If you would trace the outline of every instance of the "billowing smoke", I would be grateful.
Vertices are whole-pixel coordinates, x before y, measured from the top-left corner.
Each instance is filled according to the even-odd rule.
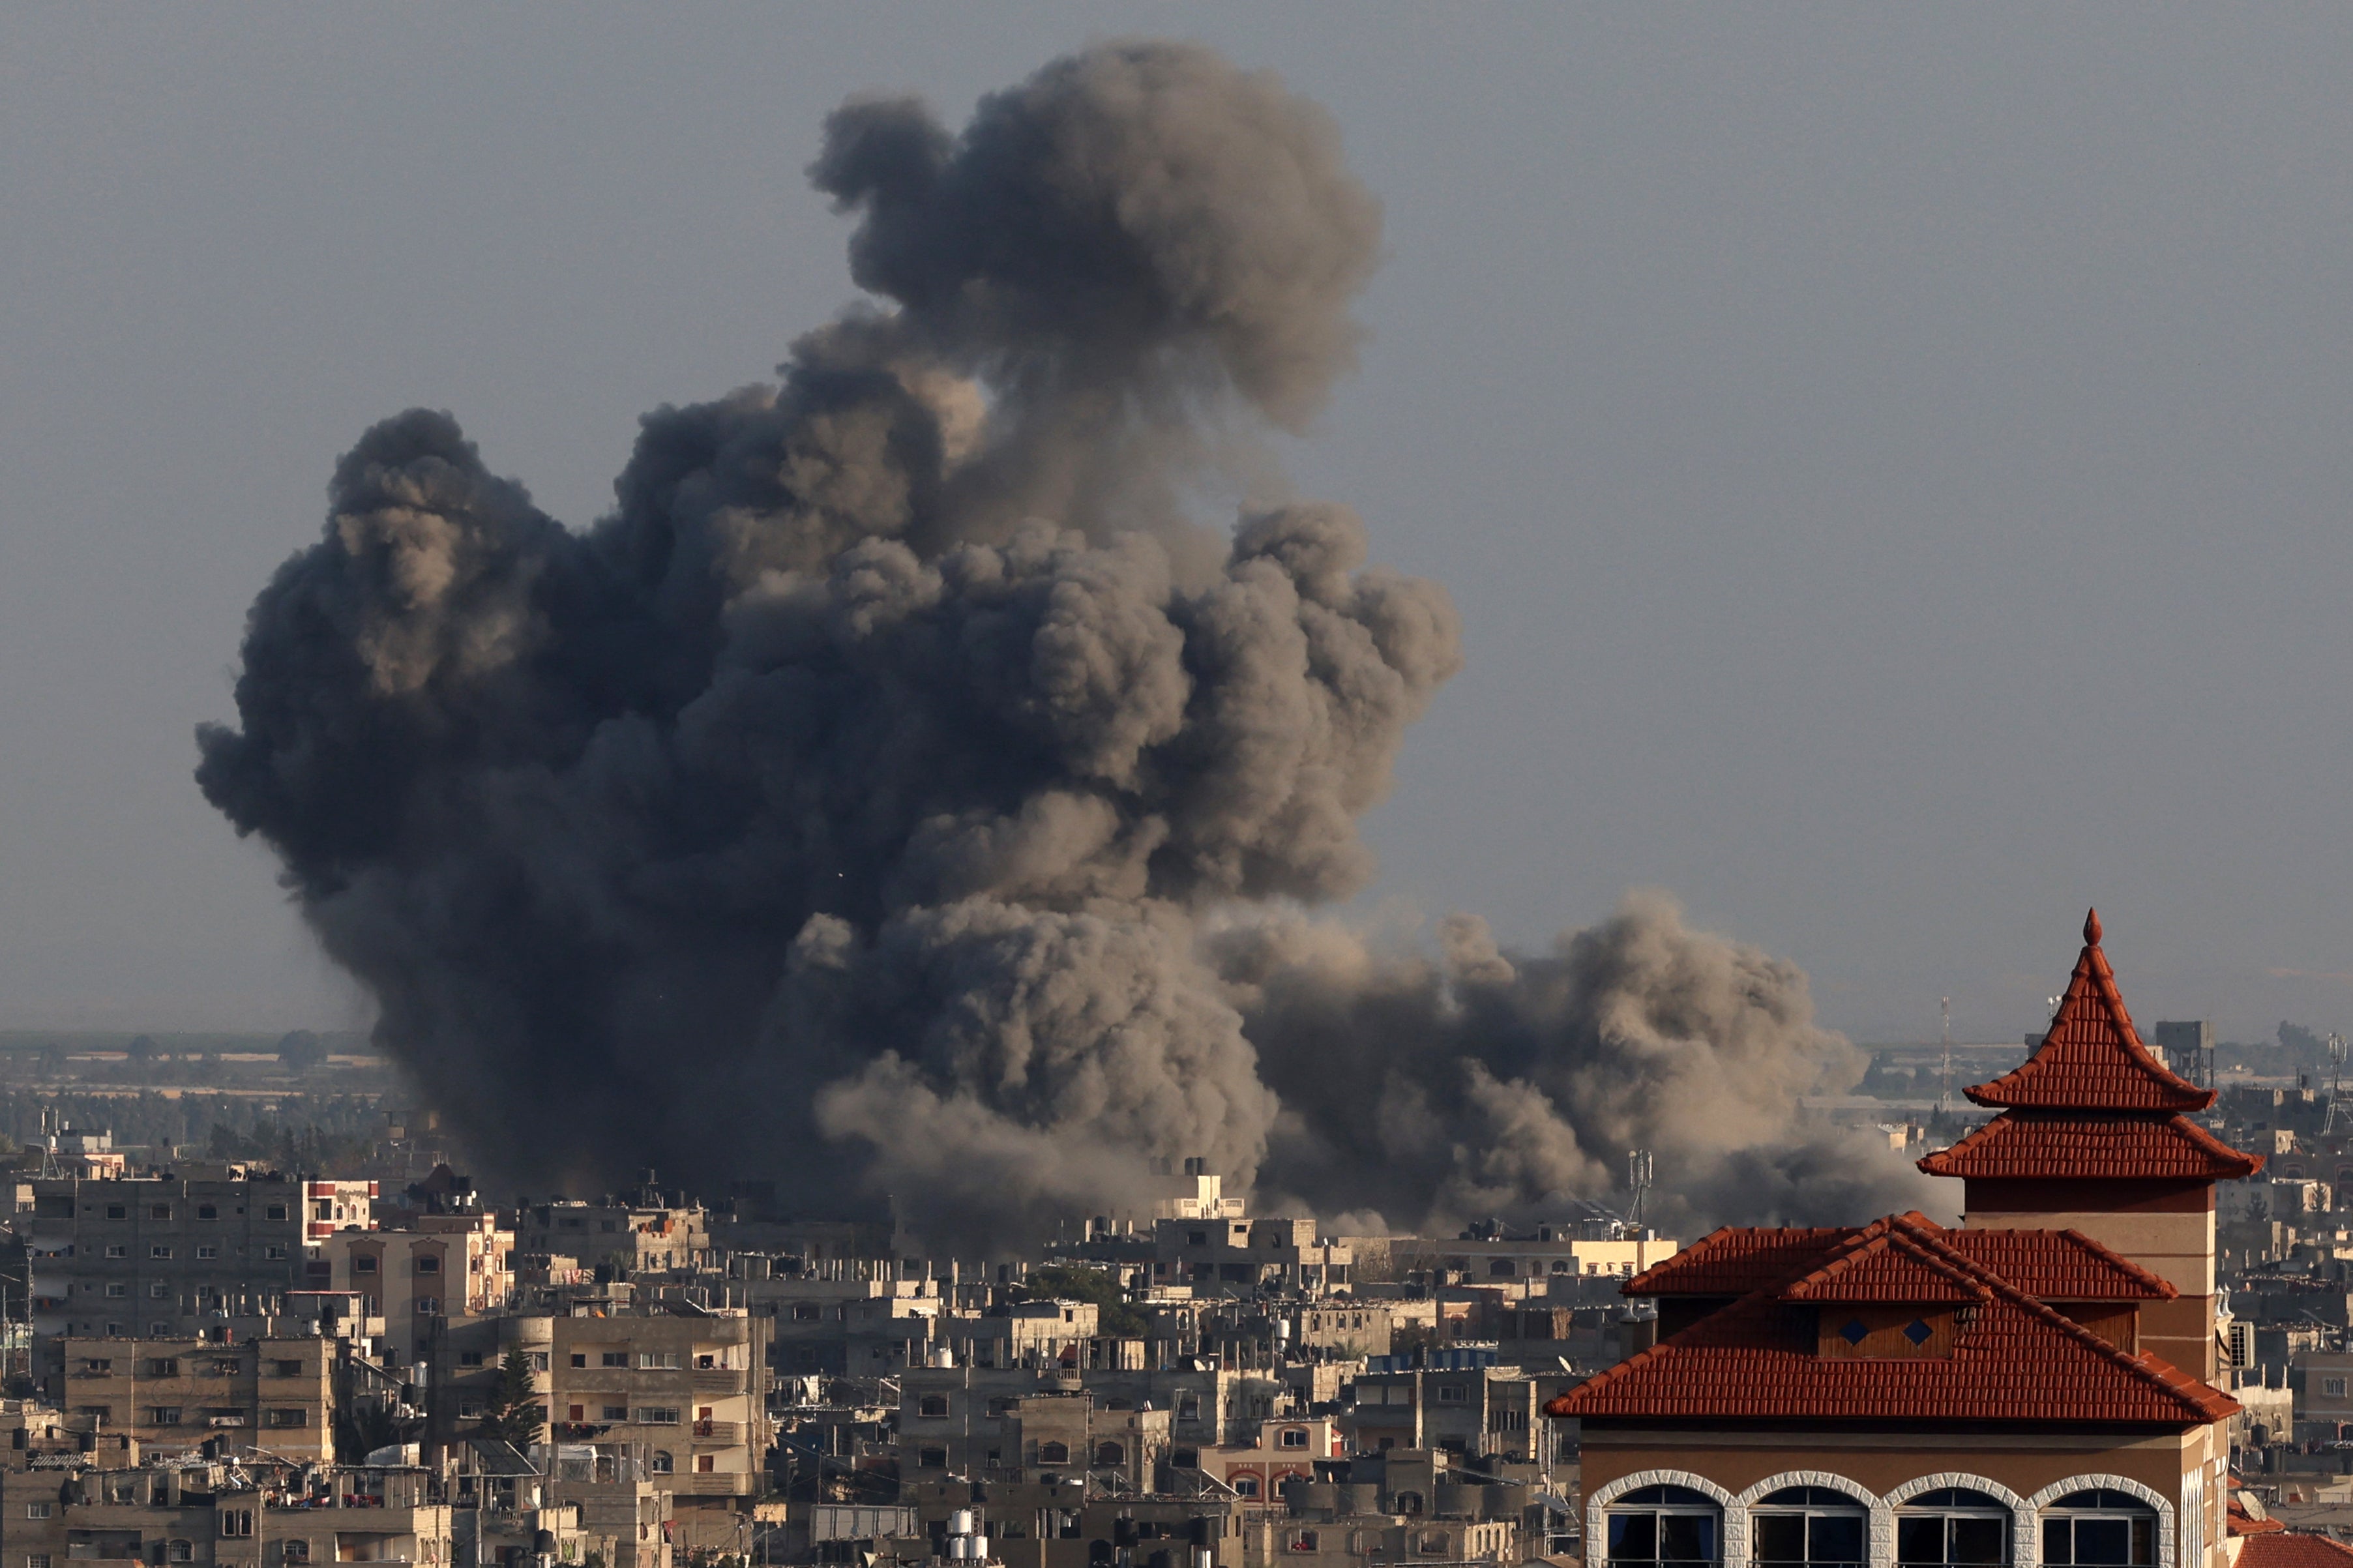
[[[1353,1207],[1362,1223],[1450,1224],[1483,1215],[1525,1219],[1560,1214],[1560,1199],[1609,1197],[1626,1184],[1628,1151],[1651,1152],[1659,1187],[1651,1214],[1662,1225],[1831,1222],[1937,1200],[1933,1185],[1877,1140],[1843,1132],[1807,1116],[1803,1096],[1851,1088],[1865,1064],[1848,1040],[1815,1026],[1805,975],[1755,949],[1685,927],[1674,905],[1658,894],[1636,894],[1605,924],[1562,935],[1546,955],[1504,955],[1477,919],[1456,915],[1440,926],[1439,960],[1410,952],[1379,952],[1353,932],[1293,917],[1240,922],[1207,939],[1261,1055],[1261,1072],[1285,1105],[1262,1182],[1324,1212]]]
[[[1441,966],[1374,958],[1286,910],[1356,891],[1371,875],[1355,821],[1383,792],[1405,729],[1460,663],[1455,616],[1441,588],[1366,565],[1363,525],[1341,507],[1248,503],[1228,529],[1196,520],[1267,462],[1256,437],[1303,426],[1354,361],[1353,300],[1376,260],[1379,209],[1342,164],[1335,127],[1277,82],[1196,47],[1134,43],[1089,49],[982,103],[959,133],[912,100],[858,100],[834,113],[811,177],[855,222],[852,274],[878,300],[799,341],[775,384],[649,415],[607,517],[571,531],[491,472],[448,415],[411,410],[368,430],[335,470],[324,537],[282,567],[250,613],[234,728],[202,731],[201,786],[240,831],[264,836],[321,942],[378,1000],[380,1035],[499,1174],[578,1189],[654,1166],[694,1184],[767,1175],[806,1210],[892,1203],[921,1232],[982,1247],[1008,1244],[1057,1219],[1135,1201],[1152,1163],[1200,1153],[1243,1188],[1275,1157],[1271,1192],[1418,1218],[1609,1190],[1619,1147],[1644,1139],[1705,1213],[1749,1212],[1777,1163],[1817,1195],[1850,1178],[1795,1132],[1794,1095],[1841,1054],[1808,1020],[1801,976],[1638,909],[1542,961],[1509,961],[1464,924]]]

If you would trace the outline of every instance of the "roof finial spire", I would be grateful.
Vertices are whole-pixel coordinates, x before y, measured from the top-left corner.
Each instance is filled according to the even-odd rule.
[[[2088,910],[2084,928],[2084,938],[2087,946],[2098,946],[2102,938],[2103,929],[2094,906]]]

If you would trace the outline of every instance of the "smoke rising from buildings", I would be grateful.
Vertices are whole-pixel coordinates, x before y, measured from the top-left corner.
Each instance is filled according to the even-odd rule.
[[[876,300],[798,341],[776,383],[649,415],[607,517],[574,532],[487,468],[449,416],[415,409],[369,429],[334,470],[324,536],[281,568],[251,610],[233,727],[201,731],[201,787],[240,830],[265,837],[322,943],[376,996],[381,1034],[487,1163],[543,1186],[611,1185],[647,1163],[693,1183],[765,1174],[808,1209],[892,1202],[920,1231],[1004,1246],[1059,1218],[1134,1200],[1152,1161],[1202,1154],[1237,1184],[1412,1218],[1606,1190],[1622,1141],[1648,1135],[1702,1214],[1756,1213],[1758,1164],[1822,1171],[1784,1190],[1792,1210],[1861,1171],[1803,1133],[1793,1099],[1842,1048],[1809,1025],[1802,976],[1640,905],[1541,961],[1506,960],[1472,923],[1451,927],[1444,964],[1380,957],[1290,910],[1360,889],[1371,872],[1355,822],[1383,793],[1404,731],[1461,661],[1455,616],[1442,588],[1367,565],[1363,524],[1344,508],[1296,501],[1246,505],[1229,529],[1195,521],[1268,429],[1299,429],[1354,361],[1352,301],[1377,258],[1378,205],[1345,169],[1334,124],[1276,81],[1192,47],[1128,43],[1059,59],[950,131],[913,100],[858,99],[832,115],[811,179],[853,219],[852,274]]]

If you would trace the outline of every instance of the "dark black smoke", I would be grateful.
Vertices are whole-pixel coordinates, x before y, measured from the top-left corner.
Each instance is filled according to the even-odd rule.
[[[1460,663],[1455,616],[1441,588],[1366,566],[1363,526],[1340,507],[1247,506],[1229,532],[1191,521],[1269,428],[1298,429],[1355,356],[1350,305],[1376,259],[1378,206],[1343,167],[1335,128],[1276,82],[1193,47],[1134,43],[1087,50],[984,102],[955,134],[912,100],[856,100],[832,115],[812,179],[854,217],[852,272],[878,300],[798,342],[776,384],[649,416],[608,516],[575,533],[490,471],[448,415],[411,410],[368,431],[335,470],[324,538],[284,565],[251,611],[233,728],[204,730],[199,782],[240,831],[265,837],[321,941],[378,999],[382,1043],[406,1061],[485,1162],[537,1184],[610,1184],[649,1163],[692,1184],[774,1175],[803,1207],[838,1209],[889,1193],[919,1230],[983,1247],[1137,1198],[1151,1161],[1200,1153],[1245,1187],[1277,1142],[1286,1193],[1419,1215],[1608,1186],[1609,1140],[1642,1125],[1588,1040],[1616,1026],[1571,1024],[1573,954],[1535,986],[1493,952],[1417,982],[1369,964],[1363,995],[1341,994],[1304,925],[1230,926],[1232,909],[1347,895],[1371,875],[1355,821],[1384,792],[1403,731]],[[1688,1010],[1684,1055],[1744,1061],[1759,1082],[1813,1050],[1799,981],[1756,1029],[1740,1010]],[[1303,1041],[1362,1028],[1350,1050],[1399,1089],[1358,1129],[1362,1089],[1318,1074]],[[1703,1157],[1790,1142],[1787,1118],[1690,1142]],[[1453,1047],[1378,1035],[1419,1006]],[[1498,1147],[1455,1158],[1429,1152],[1468,1130]],[[1492,1045],[1461,1018],[1518,1031]]]

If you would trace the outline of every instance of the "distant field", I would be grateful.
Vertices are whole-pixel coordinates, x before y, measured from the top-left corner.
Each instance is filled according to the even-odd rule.
[[[0,1053],[36,1053],[57,1049],[69,1055],[126,1055],[132,1041],[144,1033],[159,1052],[174,1055],[200,1054],[228,1057],[275,1058],[281,1035],[151,1031],[0,1030]],[[332,1055],[374,1059],[377,1055],[366,1035],[354,1031],[315,1031],[323,1046]]]

